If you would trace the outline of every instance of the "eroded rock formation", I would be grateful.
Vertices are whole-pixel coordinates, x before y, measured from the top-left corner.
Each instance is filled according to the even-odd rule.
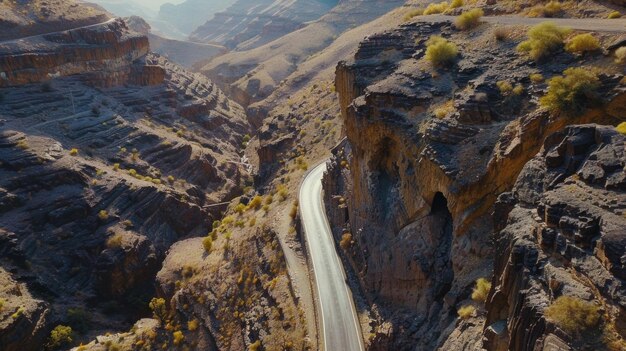
[[[351,233],[354,243],[346,252],[370,303],[372,315],[378,314],[370,328],[376,335],[371,341],[371,349],[431,349],[480,344],[481,320],[469,325],[457,322],[456,309],[469,297],[473,283],[478,277],[491,277],[492,257],[491,239],[493,206],[499,194],[513,187],[515,180],[527,161],[538,152],[547,136],[570,124],[592,122],[614,124],[622,117],[615,109],[624,104],[623,75],[610,73],[599,75],[606,105],[575,117],[552,115],[537,108],[537,98],[545,92],[546,85],[531,83],[528,76],[539,69],[547,76],[577,63],[577,58],[567,54],[555,55],[553,62],[539,67],[514,52],[515,42],[496,43],[490,27],[484,26],[474,32],[471,41],[447,24],[408,23],[395,30],[369,36],[360,46],[353,59],[338,64],[336,80],[348,146],[335,150],[325,182],[325,197],[338,242],[344,232]],[[461,57],[453,69],[433,69],[424,58],[425,42],[431,35],[442,35],[460,45]],[[520,84],[526,88],[520,96],[500,93],[495,85],[500,79]],[[598,54],[592,62],[606,62]]]

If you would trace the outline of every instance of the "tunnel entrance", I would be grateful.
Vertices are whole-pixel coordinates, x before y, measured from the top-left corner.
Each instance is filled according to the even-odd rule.
[[[438,230],[437,236],[439,241],[436,247],[436,259],[434,263],[435,277],[433,289],[433,294],[435,299],[441,299],[451,288],[454,277],[454,273],[452,268],[451,251],[453,232],[453,220],[452,215],[448,208],[448,202],[445,196],[441,192],[437,192],[434,197],[431,206],[431,216],[434,224]]]

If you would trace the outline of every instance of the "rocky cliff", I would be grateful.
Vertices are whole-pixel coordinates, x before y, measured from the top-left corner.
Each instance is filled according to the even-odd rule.
[[[622,117],[619,111],[626,97],[619,68],[600,54],[587,58],[586,64],[607,67],[599,76],[605,105],[577,116],[551,115],[537,106],[538,97],[545,93],[546,83],[532,83],[528,75],[540,72],[548,78],[568,67],[580,64],[577,57],[566,53],[555,55],[552,62],[538,65],[514,52],[521,37],[513,35],[502,43],[494,38],[493,27],[483,25],[469,34],[456,32],[449,23],[406,23],[394,30],[370,36],[362,43],[352,59],[337,66],[336,82],[348,146],[335,150],[325,182],[325,198],[338,242],[347,233],[353,243],[344,247],[346,258],[358,275],[358,283],[370,305],[370,349],[473,349],[479,347],[484,319],[478,318],[469,323],[458,323],[456,311],[471,294],[474,281],[481,277],[491,277],[493,250],[491,243],[494,204],[498,195],[512,188],[524,165],[538,152],[547,136],[570,124],[593,122],[614,125]],[[462,57],[449,69],[434,68],[424,59],[425,43],[430,35],[442,35],[458,45]],[[500,80],[524,87],[520,95],[502,93],[495,85]],[[614,39],[609,36],[604,39],[610,44]]]
[[[222,12],[215,13],[214,17],[191,33],[190,38],[195,41],[219,43],[232,49],[245,50],[257,47],[302,27],[305,22],[317,19],[333,7],[337,1],[325,1],[321,0],[309,1],[288,1],[260,0],[250,1],[238,0]]]
[[[320,65],[329,64],[324,62],[324,57],[328,60],[330,56],[318,57],[315,67],[305,67],[299,72],[302,63],[319,55],[343,33],[374,20],[404,3],[404,0],[384,1],[377,0],[357,1],[350,0],[341,2],[317,20],[308,23],[297,31],[291,30],[280,32],[280,38],[259,47],[245,47],[215,58],[202,67],[201,71],[215,82],[234,99],[245,106],[267,98],[292,74],[301,82],[307,82],[307,77],[324,69]],[[368,30],[354,34],[358,38],[350,37],[336,44],[335,49],[344,48],[339,54],[334,50],[331,57],[339,59],[345,57],[351,44],[361,40]],[[333,66],[337,60],[329,60]],[[305,83],[299,87],[304,88]],[[309,6],[303,2],[303,6]]]
[[[246,171],[240,164],[239,154],[243,137],[249,130],[242,107],[230,101],[209,79],[188,71],[149,51],[148,38],[129,30],[121,20],[112,20],[105,23],[1,43],[0,118],[0,263],[7,288],[0,291],[0,340],[3,350],[40,350],[55,325],[70,325],[76,333],[74,340],[84,340],[101,333],[126,329],[140,316],[148,315],[147,302],[156,294],[155,277],[170,246],[181,239],[206,234],[224,209],[223,203],[240,194]]]
[[[485,349],[490,350],[568,350],[585,349],[622,350],[626,345],[624,282],[625,276],[623,258],[626,247],[626,157],[624,151],[626,136],[617,133],[613,128],[594,125],[584,125],[566,128],[548,137],[541,151],[523,168],[512,191],[501,195],[495,207],[495,257],[493,285],[486,307]],[[601,309],[602,319],[589,331],[573,332],[547,317],[545,311],[561,296],[575,297],[596,305]]]

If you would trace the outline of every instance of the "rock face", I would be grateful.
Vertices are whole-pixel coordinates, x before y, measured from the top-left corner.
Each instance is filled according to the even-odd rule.
[[[492,292],[487,303],[487,329],[496,330],[495,326],[503,323],[506,327],[496,332],[486,332],[485,347],[489,350],[552,350],[557,345],[569,345],[561,349],[620,349],[617,339],[626,337],[626,330],[623,322],[626,309],[623,256],[626,249],[626,155],[624,147],[626,138],[609,127],[583,125],[567,128],[547,138],[541,152],[524,167],[512,191],[501,195],[496,205],[496,258]],[[556,298],[563,295],[577,297],[599,304],[605,311],[601,327],[604,331],[601,337],[588,337],[582,340],[575,335],[569,335],[545,318],[544,311]]]
[[[338,2],[331,0],[297,1],[273,0],[238,0],[224,11],[216,13],[214,17],[193,31],[190,37],[193,41],[218,43],[232,49],[245,50],[255,48],[302,27],[304,23],[318,18],[331,9]]]
[[[271,95],[284,79],[294,74],[299,82],[305,82],[307,77],[297,76],[300,64],[331,45],[340,35],[355,27],[372,21],[404,3],[402,0],[385,1],[379,0],[350,0],[341,2],[316,21],[309,22],[297,31],[290,30],[282,32],[281,37],[262,46],[238,47],[234,51],[215,58],[209,62],[200,70],[215,82],[234,99],[246,107],[251,104],[262,100]],[[349,52],[353,42],[357,42],[361,39],[345,38],[346,42],[336,44],[343,57]],[[324,64],[322,60],[313,67],[308,67],[305,71],[309,77],[318,72]],[[299,6],[309,6],[309,2],[293,2]],[[252,113],[260,116],[264,113]],[[332,66],[337,62],[333,60]]]
[[[599,76],[606,101],[604,106],[575,117],[553,116],[537,108],[536,99],[544,93],[546,85],[530,83],[528,75],[539,70],[548,76],[578,63],[577,58],[563,53],[554,56],[552,63],[538,66],[515,53],[516,42],[497,43],[493,38],[492,28],[483,26],[473,31],[471,39],[444,23],[407,23],[392,31],[372,35],[363,42],[352,60],[338,64],[336,81],[348,145],[336,150],[324,181],[326,201],[337,239],[345,232],[351,232],[354,244],[347,252],[367,297],[381,314],[371,325],[371,349],[436,349],[444,345],[477,345],[480,331],[484,310],[479,311],[478,318],[460,323],[455,312],[469,297],[474,281],[480,277],[490,278],[493,252],[490,243],[493,218],[491,214],[497,195],[511,188],[526,162],[538,152],[547,136],[569,124],[592,122],[614,124],[622,117],[614,110],[623,104],[625,96],[620,82],[622,75],[609,73]],[[425,42],[430,35],[442,35],[458,44],[462,55],[452,69],[434,69],[424,60]],[[495,85],[500,79],[524,86],[525,92],[518,96],[501,94]],[[435,109],[446,108],[441,118],[435,118]],[[606,59],[598,54],[590,60],[596,64]],[[530,328],[526,323],[518,328]]]
[[[3,1],[0,5],[0,41],[70,29],[104,22],[109,19],[109,15],[101,8],[95,5],[82,3],[72,0],[34,0],[30,1]]]
[[[240,146],[249,129],[243,109],[231,101],[207,78],[188,71],[149,51],[147,37],[130,31],[120,19],[103,24],[28,38],[18,42],[2,42],[1,70],[4,78],[0,82],[0,264],[20,286],[19,293],[0,291],[0,297],[8,301],[0,311],[3,315],[24,305],[24,317],[3,319],[0,330],[3,350],[40,350],[51,328],[58,324],[66,324],[79,331],[78,338],[106,330],[125,328],[146,312],[147,301],[155,294],[154,279],[169,247],[179,239],[207,234],[223,207],[214,205],[231,199],[241,193],[239,180],[245,170],[238,167]],[[37,301],[26,301],[30,293],[37,297]],[[85,318],[77,321],[76,312]]]
[[[104,23],[67,31],[41,35],[18,40],[0,43],[0,87],[15,86],[30,83],[38,83],[52,78],[80,74],[84,79],[101,86],[119,85],[123,82],[157,84],[162,82],[165,73],[159,73],[158,67],[144,70],[144,65],[132,65],[134,61],[143,57],[149,52],[149,44],[146,37],[138,33],[130,32],[122,20],[116,19]],[[144,73],[154,75],[144,79]]]

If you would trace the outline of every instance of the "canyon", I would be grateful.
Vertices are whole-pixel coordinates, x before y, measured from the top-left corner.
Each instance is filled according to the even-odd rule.
[[[519,49],[530,28],[545,19],[523,17],[548,5],[538,2],[454,1],[439,15],[420,15],[432,1],[225,1],[221,10],[201,8],[196,0],[162,7],[163,21],[191,33],[191,41],[166,38],[141,17],[115,18],[98,6],[71,0],[39,0],[0,3],[0,283],[0,350],[320,350],[333,348],[376,350],[623,350],[626,346],[625,268],[626,230],[626,77],[620,52],[626,47],[622,19],[605,19],[613,11],[623,12],[623,3],[565,2],[555,23],[573,26],[547,60],[534,60]],[[547,108],[546,99],[560,79],[567,80],[570,68],[582,67],[590,88],[570,99],[572,111]],[[455,58],[442,66],[430,61],[434,36],[455,45]],[[578,53],[565,50],[576,35],[587,33],[598,40],[599,49]],[[454,24],[458,15],[477,7],[486,14],[479,23],[464,31]],[[334,299],[323,296],[345,283],[346,290]]]

